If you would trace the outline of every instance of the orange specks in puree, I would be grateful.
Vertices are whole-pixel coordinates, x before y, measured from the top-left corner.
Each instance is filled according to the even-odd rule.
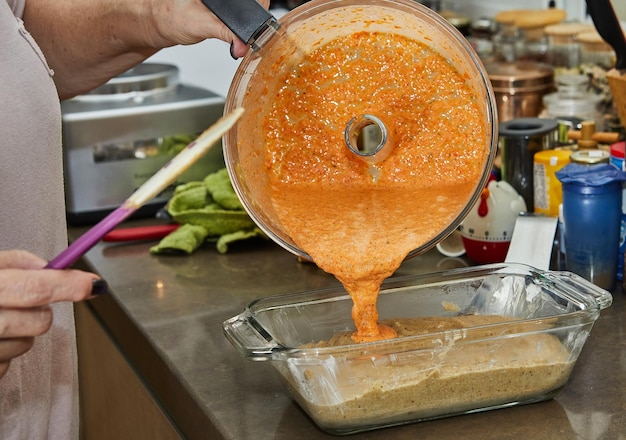
[[[436,237],[457,217],[475,191],[487,160],[486,127],[481,105],[463,77],[444,57],[418,42],[399,35],[373,32],[359,32],[330,42],[307,55],[280,83],[285,85],[278,92],[263,125],[267,148],[265,162],[270,177],[272,204],[285,230],[299,247],[309,254],[319,267],[336,276],[354,300],[352,315],[356,328],[353,339],[362,342],[395,337],[395,331],[378,324],[377,299],[381,283],[395,272],[408,253]],[[361,114],[371,114],[383,121],[393,142],[393,151],[384,161],[371,166],[349,151],[344,140],[344,131],[349,120]]]

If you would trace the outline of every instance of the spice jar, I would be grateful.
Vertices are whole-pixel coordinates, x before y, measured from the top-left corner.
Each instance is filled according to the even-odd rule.
[[[602,100],[602,96],[588,91],[589,85],[589,79],[585,75],[567,74],[563,74],[555,77],[557,92],[544,95],[543,100],[548,116],[552,118],[564,118],[569,119],[573,117],[582,120],[593,120],[599,128],[603,122],[602,115],[599,110],[599,106]]]
[[[471,19],[464,15],[456,12],[452,10],[443,10],[438,13],[444,18],[458,30],[463,36],[468,37],[470,32]]]
[[[586,31],[590,31],[594,29],[593,25],[576,22],[569,22],[550,25],[545,28],[545,33],[548,39],[548,45],[547,62],[555,67],[573,68],[578,67],[581,63],[581,46],[579,40],[575,37],[579,34]]]
[[[615,53],[611,47],[604,41],[597,31],[588,31],[577,34],[576,38],[580,45],[580,57],[581,64],[591,64],[600,66],[606,69],[610,69],[614,66],[616,58]]]
[[[482,17],[471,22],[470,29],[470,33],[468,40],[476,52],[483,62],[490,61],[495,61],[495,54],[493,38],[498,28],[497,24],[493,19]]]
[[[532,61],[537,62],[548,62],[548,38],[544,28],[562,22],[566,17],[566,13],[563,9],[551,8],[549,9],[523,10],[518,13],[515,18],[515,25],[519,30],[523,41],[522,50],[517,56],[518,60]]]
[[[514,10],[500,11],[495,15],[494,19],[498,26],[497,31],[493,37],[495,59],[513,63],[517,58],[518,54],[522,52],[523,47],[523,43],[520,32],[515,23],[515,17],[518,11]]]

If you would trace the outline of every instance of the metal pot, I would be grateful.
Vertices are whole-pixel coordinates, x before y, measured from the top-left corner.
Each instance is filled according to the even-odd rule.
[[[515,118],[530,117],[538,117],[543,108],[543,95],[554,91],[554,69],[548,64],[527,62],[495,62],[486,64],[486,68],[495,94],[499,121],[504,122]]]

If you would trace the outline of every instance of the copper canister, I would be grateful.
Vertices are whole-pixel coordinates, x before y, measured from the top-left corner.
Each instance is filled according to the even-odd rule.
[[[546,64],[529,62],[494,62],[485,65],[490,80],[494,91],[499,120],[501,122],[524,117],[538,117],[543,108],[542,99],[544,95],[554,90],[554,68]]]

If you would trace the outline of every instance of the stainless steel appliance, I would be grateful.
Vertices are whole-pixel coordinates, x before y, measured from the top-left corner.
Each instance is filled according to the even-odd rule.
[[[70,224],[84,224],[95,223],[118,206],[190,141],[212,124],[223,114],[224,98],[208,90],[181,84],[177,67],[169,64],[144,63],[107,82],[93,92],[62,102],[64,159],[67,217]],[[176,185],[193,180],[200,180],[209,173],[224,166],[221,146],[216,146],[160,195],[137,212],[135,216],[153,215],[169,199]]]

